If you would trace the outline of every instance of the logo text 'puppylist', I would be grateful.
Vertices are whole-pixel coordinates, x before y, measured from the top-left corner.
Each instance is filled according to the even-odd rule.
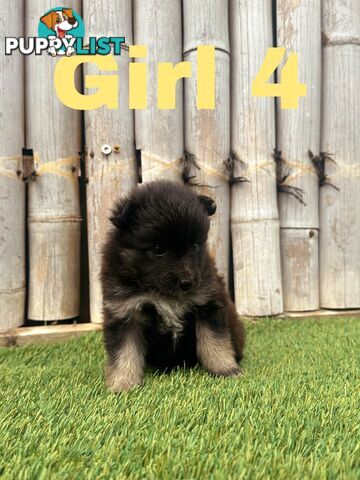
[[[55,7],[44,14],[40,19],[38,27],[38,37],[5,37],[5,54],[10,55],[17,50],[24,55],[40,55],[46,52],[52,56],[70,56],[75,53],[79,55],[108,55],[111,53],[115,55],[121,55],[121,47],[125,42],[125,37],[90,37],[88,46],[84,46],[85,27],[82,18],[74,9],[65,7]]]

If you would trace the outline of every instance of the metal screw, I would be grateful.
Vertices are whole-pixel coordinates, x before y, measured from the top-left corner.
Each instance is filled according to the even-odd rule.
[[[109,155],[112,151],[112,149],[110,145],[108,144],[104,144],[103,146],[102,144],[101,150],[104,155]]]

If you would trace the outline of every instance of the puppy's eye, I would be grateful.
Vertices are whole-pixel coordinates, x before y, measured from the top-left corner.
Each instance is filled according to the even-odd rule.
[[[56,20],[57,23],[60,23],[61,22],[61,18],[59,17],[57,17]]]
[[[166,254],[166,250],[162,245],[158,244],[157,244],[152,247],[152,252],[155,256],[160,257],[164,256]]]
[[[200,247],[198,243],[194,243],[193,246],[196,251],[198,251]]]

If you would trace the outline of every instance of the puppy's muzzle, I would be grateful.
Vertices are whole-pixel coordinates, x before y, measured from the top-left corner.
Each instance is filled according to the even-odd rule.
[[[74,24],[78,21],[73,17],[72,18],[68,18],[68,23],[71,25],[76,25]]]

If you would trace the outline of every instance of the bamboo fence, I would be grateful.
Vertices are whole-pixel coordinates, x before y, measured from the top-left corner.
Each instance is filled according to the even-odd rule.
[[[276,0],[74,0],[71,6],[83,15],[87,36],[125,36],[129,49],[117,58],[119,85],[119,110],[110,110],[105,107],[83,113],[63,106],[56,96],[52,82],[56,60],[48,55],[4,56],[3,43],[0,47],[0,295],[0,331],[10,330],[31,320],[39,322],[58,321],[80,317],[80,258],[88,240],[89,278],[83,279],[85,292],[89,283],[91,321],[95,324],[102,322],[102,300],[99,280],[100,250],[109,224],[108,217],[113,200],[141,182],[164,178],[185,182],[198,191],[214,197],[218,212],[211,218],[210,249],[235,298],[237,310],[241,315],[262,316],[291,312],[299,313],[360,308],[360,216],[357,206],[360,202],[359,165],[360,138],[358,124],[360,109],[360,4],[358,0]],[[298,81],[307,85],[307,97],[300,97],[297,110],[280,109],[281,100],[252,96],[252,83],[263,63],[269,47],[286,47],[286,55],[274,78],[281,83],[281,71],[291,50],[298,54]],[[2,0],[0,10],[3,19],[12,11],[12,21],[1,23],[4,36],[36,36],[39,19],[50,7],[45,0],[31,2]],[[215,80],[215,109],[197,109],[199,45],[212,46],[216,68],[209,67],[206,80]],[[159,108],[158,86],[163,69],[172,69],[181,61],[191,63],[191,77],[177,80],[175,109]],[[77,73],[77,86],[80,91],[86,75],[99,73],[97,66],[87,63]],[[86,182],[80,182],[80,154],[84,148],[86,171],[82,173]],[[52,331],[51,336],[66,336],[74,330],[67,328]],[[33,152],[33,164],[21,156],[23,147]],[[81,240],[81,210],[87,212],[83,231],[88,238]],[[0,342],[11,343],[13,338],[2,332]],[[142,96],[131,88],[135,77]],[[146,109],[134,108],[139,101],[146,101]],[[159,61],[172,64],[159,67]],[[86,208],[79,200],[86,197]],[[89,330],[80,328],[76,334]]]
[[[300,0],[295,3],[284,0],[277,0],[277,44],[286,48],[288,53],[296,52],[300,58],[298,76],[299,82],[307,84],[307,96],[299,100],[298,109],[281,109],[277,101],[277,148],[281,152],[280,163],[283,192],[279,196],[279,208],[281,227],[281,246],[284,307],[286,311],[298,311],[317,310],[319,306],[319,251],[318,247],[319,235],[319,180],[309,152],[315,157],[320,154],[320,111],[321,89],[321,32],[320,3],[312,0]],[[292,193],[296,190],[301,193],[297,199]]]
[[[321,149],[325,154],[325,170],[327,178],[325,185],[321,188],[320,201],[320,226],[321,230],[320,243],[320,283],[321,307],[341,309],[358,308],[360,304],[360,212],[358,207],[360,203],[360,130],[359,126],[360,110],[360,2],[356,0],[348,0],[341,2],[333,0],[324,0],[322,7],[323,51],[323,87]]]
[[[1,42],[0,51],[0,103],[1,107],[0,120],[0,280],[0,331],[22,325],[24,320],[25,304],[25,187],[20,174],[21,170],[21,152],[24,145],[24,105],[23,84],[24,66],[23,57],[18,53],[11,57],[5,55],[3,42]],[[0,6],[0,14],[3,19],[7,17],[7,12],[13,11],[11,23],[6,20],[3,24],[5,36],[24,36],[24,17],[23,4],[21,0],[3,0]]]
[[[34,152],[36,177],[29,183],[28,216],[29,244],[29,292],[28,319],[41,321],[60,320],[77,317],[79,313],[80,289],[80,209],[78,180],[79,172],[79,153],[81,146],[81,119],[80,112],[63,106],[54,93],[53,80],[55,59],[47,54],[39,56],[32,55],[26,56],[26,76],[25,89],[26,111],[26,143]],[[48,1],[38,0],[31,4],[27,1],[25,11],[25,32],[27,36],[36,35],[40,16],[49,9]],[[75,0],[72,7],[80,12],[80,0]]]
[[[229,224],[230,192],[229,177],[226,170],[227,161],[230,157],[230,66],[228,20],[228,9],[227,2],[220,2],[216,0],[207,0],[200,3],[196,0],[189,0],[184,3],[184,60],[192,63],[192,77],[185,80],[185,101],[184,99],[186,167],[189,171],[190,183],[203,186],[197,188],[198,192],[213,197],[217,205],[216,215],[211,219],[211,227],[209,239],[210,251],[216,259],[217,266],[227,282],[229,273]],[[197,45],[213,45],[215,49],[215,60],[217,67],[214,73],[215,77],[215,103],[218,107],[214,109],[197,109],[198,56]]]
[[[91,320],[96,323],[102,323],[102,296],[99,278],[101,257],[101,247],[109,225],[108,219],[111,206],[116,198],[125,193],[137,184],[137,176],[135,155],[134,114],[128,107],[129,86],[128,77],[129,57],[123,54],[117,58],[119,81],[119,110],[111,110],[104,107],[94,110],[89,110],[85,114],[87,204],[88,242],[90,252],[89,261],[90,307]],[[132,45],[132,21],[131,0],[118,0],[110,3],[106,0],[89,0],[84,5],[83,11],[85,24],[89,35],[116,36],[121,32],[128,43]],[[85,75],[98,72],[95,66],[85,64]],[[121,15],[116,14],[121,11]]]
[[[176,92],[176,109],[167,110],[158,108],[158,81],[157,68],[158,62],[166,62],[177,63],[182,61],[182,37],[181,0],[133,0],[134,18],[134,44],[147,46],[147,58],[135,58],[135,62],[146,62],[147,68],[147,96],[148,108],[135,110],[135,125],[136,147],[141,153],[141,169],[143,181],[150,181],[159,178],[166,178],[172,180],[180,180],[181,164],[184,146],[183,107],[183,90],[181,81],[177,81]]]
[[[232,85],[231,96],[232,100],[231,145],[234,170],[234,182],[232,186],[231,225],[234,265],[234,285],[236,305],[239,312],[245,315],[273,315],[283,312],[279,238],[279,224],[276,192],[275,163],[273,157],[273,150],[275,143],[275,113],[274,100],[270,98],[252,97],[251,92],[251,85],[265,57],[267,51],[273,44],[271,8],[271,1],[231,0],[230,5],[232,68]]]

